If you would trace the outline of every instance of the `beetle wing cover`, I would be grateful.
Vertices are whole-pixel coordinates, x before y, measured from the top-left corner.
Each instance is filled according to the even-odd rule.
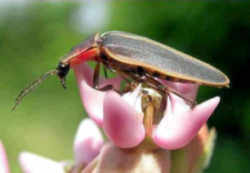
[[[229,80],[226,75],[221,72],[212,66],[208,64],[194,58],[188,55],[150,39],[133,34],[123,32],[115,31],[111,31],[101,35],[102,43],[102,47],[107,50],[110,56],[120,62],[125,64],[141,66],[164,75],[179,79],[197,83],[202,84],[216,86],[226,86],[229,84]]]

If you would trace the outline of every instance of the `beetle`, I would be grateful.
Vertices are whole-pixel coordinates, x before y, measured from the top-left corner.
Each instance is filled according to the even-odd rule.
[[[101,34],[97,33],[89,37],[88,39],[76,46],[67,54],[63,58],[59,63],[56,69],[50,71],[41,76],[40,78],[32,83],[28,87],[23,89],[17,97],[13,110],[15,109],[17,105],[21,102],[22,98],[26,95],[42,82],[50,76],[57,75],[59,78],[63,87],[66,88],[65,83],[65,79],[70,69],[73,65],[92,60],[97,62],[94,73],[93,82],[94,87],[98,89],[98,83],[100,64],[102,64],[108,69],[110,69],[116,72],[123,77],[132,79],[138,82],[142,82],[148,84],[150,87],[158,89],[164,92],[173,92],[187,100],[189,99],[182,96],[182,95],[170,88],[163,86],[158,79],[181,82],[196,83],[200,85],[205,85],[217,87],[228,87],[230,82],[228,77],[223,73],[214,67],[191,56],[181,52],[175,49],[155,41],[148,38],[130,33],[118,31],[111,31]]]

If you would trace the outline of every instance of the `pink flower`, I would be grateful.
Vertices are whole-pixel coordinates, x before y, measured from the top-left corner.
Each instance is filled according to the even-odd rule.
[[[19,156],[19,160],[21,167],[22,171],[25,173],[45,173],[43,172],[50,173],[64,173],[64,164],[59,162],[57,162],[48,158],[43,157],[32,153],[26,152],[22,152]]]
[[[144,115],[141,109],[141,96],[142,90],[139,85],[136,89],[121,96],[114,91],[99,91],[92,88],[93,71],[85,63],[73,66],[77,79],[81,97],[84,106],[91,119],[93,119],[98,125],[104,129],[105,133],[116,146],[123,148],[130,148],[139,145],[145,138],[146,134],[143,122]],[[207,121],[219,103],[219,97],[216,97],[197,105],[192,109],[183,99],[170,92],[167,102],[163,117],[159,123],[153,127],[151,137],[155,144],[165,149],[171,150],[180,148],[188,144],[198,133],[202,126],[206,124]],[[198,86],[193,84],[187,84],[168,82],[163,81],[165,84],[175,89],[187,97],[194,99],[197,92]],[[108,83],[114,85],[116,89],[119,89],[121,78],[113,78],[106,81],[102,79],[101,84],[102,86]]]
[[[81,122],[75,137],[74,144],[74,148],[75,164],[81,166],[82,168],[82,165],[86,165],[94,159],[99,153],[104,144],[104,140],[102,136],[101,132],[96,125],[91,119],[86,119]]]
[[[0,173],[7,173],[11,172],[9,170],[8,162],[5,150],[3,145],[1,141],[0,142]]]
[[[201,172],[208,163],[210,159],[214,144],[215,135],[215,131],[213,130],[209,132],[206,126],[202,127],[195,138],[187,145],[185,147],[178,150],[171,151],[159,148],[153,148],[142,146],[130,149],[122,149],[107,141],[105,145],[100,131],[93,121],[89,119],[86,119],[81,122],[75,137],[74,146],[75,162],[62,161],[58,162],[38,155],[27,152],[22,152],[19,157],[19,162],[24,173],[40,173],[38,172],[55,173],[89,173],[96,172],[94,173],[126,172],[137,173],[137,172],[172,173],[194,173]],[[0,148],[1,153],[0,168],[1,173],[9,173],[6,156],[2,144]],[[2,169],[2,165],[4,165],[4,169]]]
[[[68,172],[72,173],[76,173],[81,170],[91,162],[99,153],[104,143],[102,135],[100,131],[96,125],[91,119],[86,119],[81,122],[75,137],[74,144],[74,153],[75,159],[74,164],[66,161],[62,161],[58,162],[32,153],[26,152],[22,152],[19,157],[19,161],[23,172],[26,173],[63,173]]]

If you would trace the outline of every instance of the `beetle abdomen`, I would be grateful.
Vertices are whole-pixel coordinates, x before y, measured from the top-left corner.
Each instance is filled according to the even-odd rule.
[[[226,75],[210,65],[181,52],[157,42],[144,37],[143,37],[128,33],[115,31],[111,31],[101,35],[102,40],[101,45],[107,55],[118,62],[132,66],[138,66],[143,68],[151,72],[159,73],[164,76],[190,82],[195,82],[201,84],[216,86],[226,86],[229,84],[229,80]]]

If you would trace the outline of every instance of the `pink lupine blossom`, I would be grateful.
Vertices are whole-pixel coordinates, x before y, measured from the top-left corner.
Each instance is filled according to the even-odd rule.
[[[143,115],[140,102],[141,98],[139,88],[122,96],[113,91],[100,91],[93,89],[90,81],[92,78],[93,71],[85,64],[80,64],[73,67],[74,68],[78,83],[83,104],[88,113],[93,120],[103,128],[106,134],[113,143],[119,147],[124,148],[129,148],[134,147],[141,143],[145,136],[145,130],[143,126]],[[202,126],[206,124],[207,121],[219,103],[219,97],[216,97],[197,105],[192,109],[183,99],[171,93],[170,92],[163,118],[157,126],[153,128],[152,137],[153,141],[159,146],[165,149],[177,149],[186,145],[195,137]],[[193,84],[181,84],[170,82],[164,82],[190,98],[195,98],[198,86]],[[112,78],[106,83],[114,84],[117,89],[119,86],[120,78]],[[102,81],[100,85],[105,85]]]
[[[43,172],[50,173],[68,173],[66,172],[72,173],[77,172],[87,166],[99,153],[103,145],[103,138],[101,132],[93,121],[89,119],[84,119],[80,124],[77,131],[74,142],[74,157],[75,159],[73,168],[70,163],[71,162],[63,161],[58,162],[45,157],[41,156],[28,152],[21,152],[19,158],[19,162],[24,173],[45,173]]]
[[[196,173],[201,171],[209,162],[213,148],[215,136],[214,130],[209,132],[207,127],[204,125],[200,130],[195,138],[187,145],[181,149],[172,151],[159,148],[146,148],[143,146],[130,149],[122,149],[109,142],[103,145],[103,140],[100,132],[94,122],[90,119],[86,119],[81,122],[75,137],[74,146],[75,161],[71,163],[66,161],[57,162],[41,156],[27,152],[22,152],[19,157],[19,161],[23,172],[28,173],[50,172],[57,173],[93,173],[91,172],[100,173],[108,173],[112,172],[121,173],[127,172],[134,173],[142,172],[167,173]],[[5,170],[1,168],[2,173],[9,173],[8,166],[5,153],[1,144],[1,153],[0,166],[4,165]]]
[[[8,173],[10,172],[9,169],[7,157],[4,147],[1,141],[0,142],[0,173]]]
[[[57,162],[48,158],[37,155],[32,153],[26,152],[21,152],[19,156],[19,162],[21,166],[22,171],[25,173],[64,173],[64,164],[59,162]]]
[[[75,164],[78,165],[86,165],[94,159],[99,153],[104,143],[104,140],[102,136],[101,132],[96,125],[91,119],[86,119],[84,120],[83,120],[78,128],[75,138],[74,143],[74,148]]]

